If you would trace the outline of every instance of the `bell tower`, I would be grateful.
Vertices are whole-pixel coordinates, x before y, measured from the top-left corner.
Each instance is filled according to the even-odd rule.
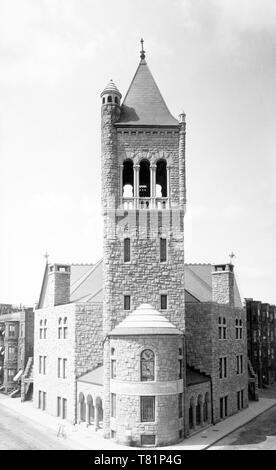
[[[184,217],[186,199],[185,162],[185,145],[186,125],[184,112],[177,121],[171,114],[158,88],[146,62],[144,48],[142,43],[139,65],[122,104],[120,92],[111,80],[101,95],[102,102],[101,123],[102,147],[102,202],[104,221],[104,291],[103,310],[104,349],[104,419],[105,437],[109,437],[112,429],[112,399],[110,389],[112,356],[111,358],[110,335],[114,328],[142,304],[148,304],[159,312],[181,332],[185,332],[184,303]]]

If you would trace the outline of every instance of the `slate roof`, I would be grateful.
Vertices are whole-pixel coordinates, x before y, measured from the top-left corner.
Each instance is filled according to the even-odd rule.
[[[89,264],[85,265],[81,264],[75,264],[71,265],[71,287],[70,302],[103,302],[103,261],[101,260],[95,264]],[[212,302],[212,264],[185,264],[185,302]],[[38,308],[43,308],[43,303],[45,294],[47,287],[47,276],[45,270]],[[237,283],[235,278],[234,285],[234,293],[235,307],[242,308],[242,304]]]
[[[116,125],[153,126],[178,126],[179,124],[177,120],[172,116],[164,100],[145,60],[143,58],[140,62],[136,72],[132,81],[122,104],[120,117]]]

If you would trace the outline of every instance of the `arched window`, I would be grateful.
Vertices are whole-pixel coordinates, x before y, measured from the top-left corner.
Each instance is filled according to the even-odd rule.
[[[126,160],[123,165],[123,197],[133,197],[133,162],[130,160]]]
[[[102,103],[105,104],[105,98],[103,96]]]
[[[159,197],[167,197],[167,164],[165,160],[160,160],[157,162],[156,173],[156,196]]]
[[[139,183],[139,197],[150,197],[150,164],[148,160],[143,160],[140,162]]]
[[[109,96],[108,95],[107,102],[111,103],[112,102],[112,98],[113,97]]]
[[[154,355],[153,351],[149,349],[145,349],[141,354],[141,381],[153,381],[154,379],[155,358]]]
[[[118,98],[116,97],[115,96],[114,100],[117,105],[118,103]]]

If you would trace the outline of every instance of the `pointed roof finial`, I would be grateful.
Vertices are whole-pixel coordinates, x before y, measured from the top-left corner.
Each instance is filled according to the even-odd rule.
[[[49,255],[47,251],[46,252],[44,255],[45,260],[46,258],[46,264],[48,264]]]
[[[143,47],[144,41],[142,37],[140,41],[141,43],[141,44],[140,58],[143,60],[145,59],[145,52]]]
[[[231,266],[233,263],[233,258],[237,257],[236,256],[233,252],[230,254],[229,253],[230,261]]]

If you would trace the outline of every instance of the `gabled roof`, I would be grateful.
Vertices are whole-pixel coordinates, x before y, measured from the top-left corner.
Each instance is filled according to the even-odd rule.
[[[74,264],[70,265],[71,269],[70,286],[70,302],[102,302],[102,282],[103,277],[102,272],[102,259],[95,264]],[[48,281],[48,265],[46,265],[40,295],[39,303],[37,308],[43,308],[45,296],[46,296]]]
[[[140,62],[136,72],[125,97],[121,109],[121,114],[119,120],[115,125],[154,126],[178,126],[179,124],[177,120],[172,116],[160,92],[145,60],[143,58]]]

